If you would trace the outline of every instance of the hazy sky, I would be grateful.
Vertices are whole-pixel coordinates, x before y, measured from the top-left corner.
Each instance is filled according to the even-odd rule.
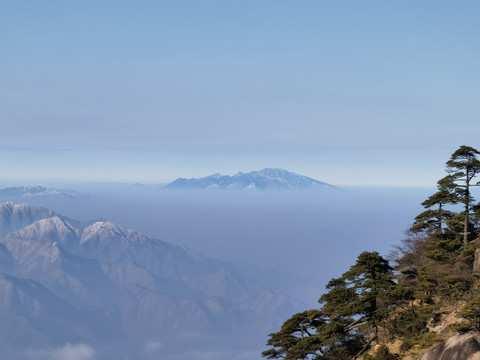
[[[196,177],[218,172],[230,174],[268,167],[281,167],[339,185],[430,185],[443,176],[444,162],[460,144],[480,147],[479,67],[480,1],[400,1],[244,0],[98,1],[6,0],[0,2],[0,163],[3,181],[92,180],[146,182],[166,182],[178,177]]]

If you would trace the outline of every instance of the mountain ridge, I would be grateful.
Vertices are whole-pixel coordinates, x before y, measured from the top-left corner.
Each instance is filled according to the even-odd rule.
[[[39,185],[24,185],[17,187],[11,187],[0,189],[0,199],[8,198],[17,199],[31,200],[35,198],[46,198],[85,199],[94,199],[95,197],[91,195],[77,192],[72,190],[63,190],[55,188],[49,188]]]
[[[0,254],[2,261],[0,277],[7,276],[6,289],[0,288],[0,297],[8,295],[7,288],[22,286],[22,297],[29,301],[18,303],[15,315],[8,308],[0,312],[0,321],[5,321],[14,331],[8,338],[15,343],[21,343],[22,335],[29,341],[21,346],[44,343],[50,346],[61,346],[71,333],[71,342],[82,342],[93,346],[110,345],[111,339],[98,334],[97,327],[117,329],[117,339],[125,343],[123,350],[130,351],[142,341],[178,341],[186,332],[199,339],[214,338],[226,334],[233,338],[246,330],[260,334],[272,324],[277,323],[294,309],[301,308],[300,302],[293,297],[297,290],[288,288],[288,277],[267,273],[243,271],[240,267],[215,259],[210,259],[194,251],[150,237],[107,221],[96,221],[82,228],[76,227],[73,221],[45,208],[9,203],[0,205],[0,229],[3,222],[10,224],[11,231],[0,238]],[[53,305],[37,300],[36,289],[40,286],[45,294],[65,309],[76,309],[62,320],[54,316],[50,318],[41,314],[50,314]],[[40,322],[45,328],[30,325],[29,321]],[[65,336],[58,332],[62,327],[70,329]],[[38,302],[39,316],[31,313]],[[132,358],[139,357],[134,352]]]
[[[336,187],[327,183],[320,181],[282,169],[276,168],[264,168],[264,169],[247,173],[239,172],[233,176],[225,175],[218,173],[205,177],[199,178],[179,178],[168,184],[163,187],[165,189],[188,190],[301,190],[324,189],[328,188],[332,189]]]

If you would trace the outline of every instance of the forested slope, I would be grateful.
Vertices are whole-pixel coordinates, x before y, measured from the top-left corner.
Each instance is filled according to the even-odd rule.
[[[472,195],[480,170],[479,151],[469,146],[460,146],[447,162],[447,175],[436,183],[438,190],[422,203],[425,210],[415,218],[404,240],[396,248],[388,260],[376,252],[362,252],[355,263],[341,276],[330,281],[324,294],[319,298],[319,307],[296,314],[286,321],[278,332],[271,334],[267,344],[269,348],[261,354],[268,359],[383,360],[406,359],[438,359],[461,360],[480,355],[480,347],[477,334],[480,329],[480,293],[478,289],[480,264],[480,206]],[[429,352],[436,344],[441,344]]]

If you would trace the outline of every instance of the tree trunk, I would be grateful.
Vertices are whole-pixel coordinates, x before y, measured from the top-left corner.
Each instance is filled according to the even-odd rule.
[[[467,169],[466,179],[466,183],[465,204],[465,210],[464,227],[463,240],[464,250],[466,250],[466,247],[468,243],[468,233],[469,213],[470,198],[469,191],[469,184],[470,180],[469,178],[468,171]]]

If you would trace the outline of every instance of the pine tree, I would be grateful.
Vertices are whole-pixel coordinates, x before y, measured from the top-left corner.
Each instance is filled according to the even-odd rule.
[[[389,316],[393,303],[393,291],[395,288],[393,269],[385,259],[376,252],[364,252],[358,257],[357,261],[342,277],[355,291],[359,296],[353,304],[356,314],[362,316],[374,329],[377,335],[378,327],[385,318]]]
[[[456,190],[459,200],[464,206],[464,211],[458,215],[459,219],[463,224],[463,245],[465,249],[470,239],[475,237],[470,231],[470,220],[472,216],[472,212],[474,199],[471,195],[471,186],[478,186],[478,183],[474,184],[471,182],[480,171],[480,160],[478,160],[477,155],[480,155],[479,151],[471,147],[463,145],[453,153],[449,161],[447,161],[447,170],[450,174],[452,181],[456,186]]]
[[[271,334],[267,344],[272,347],[262,353],[262,356],[271,359],[300,360],[314,359],[317,360],[350,360],[355,357],[364,346],[364,341],[362,335],[349,329],[349,325],[354,321],[350,318],[341,318],[331,319],[319,310],[308,310],[294,315],[283,324],[279,332]]]
[[[474,217],[478,211],[478,206],[474,206],[474,200],[471,194],[471,187],[479,185],[473,182],[474,177],[480,172],[480,161],[476,158],[480,153],[476,149],[466,146],[462,146],[452,154],[450,160],[446,162],[448,175],[437,182],[438,191],[421,204],[427,209],[417,216],[414,223],[410,229],[413,233],[422,234],[426,240],[427,248],[426,256],[437,261],[450,262],[459,249],[467,250],[468,243],[477,237],[474,224]],[[463,204],[463,211],[459,213],[446,206],[456,204]]]
[[[453,211],[449,210],[446,206],[456,204],[461,200],[457,191],[457,186],[453,180],[452,176],[448,175],[437,182],[438,191],[425,200],[422,204],[427,210],[415,217],[415,221],[409,231],[421,235],[427,240],[427,249],[426,256],[437,261],[447,261],[453,253],[462,247],[462,242],[458,237],[458,230],[462,224],[456,220],[457,214]]]
[[[294,315],[283,324],[279,332],[271,334],[269,339],[267,345],[272,346],[272,348],[262,353],[262,356],[271,359],[285,358],[286,359],[306,359],[308,355],[316,353],[316,348],[312,348],[312,342],[310,338],[316,333],[316,329],[324,324],[326,321],[319,310],[309,310]]]
[[[445,208],[445,205],[458,203],[460,200],[459,196],[455,190],[456,186],[451,175],[441,178],[437,183],[437,192],[431,196],[421,204],[427,210],[416,216],[415,221],[410,230],[417,232],[424,231],[438,235],[443,234],[446,222],[454,217],[455,213]]]
[[[285,322],[279,332],[271,334],[267,345],[273,347],[261,354],[270,359],[303,360],[309,359],[324,360],[350,360],[361,355],[377,337],[377,330],[382,321],[390,314],[394,303],[393,291],[396,287],[393,277],[393,272],[387,261],[376,252],[363,252],[358,258],[356,263],[341,277],[330,281],[327,286],[328,292],[319,299],[321,306],[320,310],[312,310],[297,314]],[[364,332],[359,330],[360,326],[368,332],[370,338],[366,341]],[[370,335],[372,329],[375,329],[375,337]]]

